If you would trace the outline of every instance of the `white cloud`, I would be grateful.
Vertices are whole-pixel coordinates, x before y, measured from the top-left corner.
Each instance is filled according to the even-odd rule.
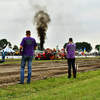
[[[49,14],[51,18],[51,22],[49,25],[47,33],[47,38],[45,43],[44,45],[46,49],[48,47],[53,48],[57,46],[55,45],[59,45],[60,48],[62,48],[65,42],[68,42],[68,38],[70,37],[74,38],[74,41],[77,42],[84,41],[89,42],[91,43],[93,47],[97,44],[99,43],[100,31],[100,27],[99,29],[100,23],[100,13],[99,15],[100,9],[100,0],[28,0],[30,1],[22,0],[0,0],[0,39],[3,38],[5,38],[10,41],[13,45],[17,44],[18,45],[20,44],[21,40],[25,35],[25,31],[29,28],[32,32],[32,37],[36,38],[36,39],[39,43],[39,39],[37,36],[35,27],[33,24],[33,15],[34,17],[36,10],[37,12],[37,8],[45,10]],[[94,39],[95,41],[92,40]]]

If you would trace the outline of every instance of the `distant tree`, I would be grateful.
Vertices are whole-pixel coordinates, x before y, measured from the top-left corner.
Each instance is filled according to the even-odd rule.
[[[4,42],[0,40],[0,50],[4,48]]]
[[[16,45],[14,45],[13,50],[19,50],[18,46]]]
[[[95,49],[99,51],[99,46],[100,44],[97,44],[95,47]]]
[[[68,43],[65,43],[63,47],[65,50]]]
[[[86,48],[86,51],[89,52],[92,50],[92,47],[90,43],[84,42],[78,42],[74,43],[76,44],[76,50],[82,50],[83,52],[84,48]],[[68,43],[65,43],[63,47],[65,49]]]
[[[90,43],[84,42],[78,42],[74,43],[76,44],[76,50],[81,50],[79,49],[84,50],[85,47],[86,49],[86,51],[89,52],[92,50],[92,47]]]
[[[11,43],[6,40],[8,39],[1,39],[0,42],[0,49],[4,49],[9,43],[9,47],[12,48],[11,45]]]

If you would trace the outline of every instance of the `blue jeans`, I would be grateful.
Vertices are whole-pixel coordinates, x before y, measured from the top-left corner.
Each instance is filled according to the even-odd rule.
[[[27,65],[28,69],[28,73],[27,82],[30,82],[31,74],[32,71],[31,70],[32,64],[33,56],[24,55],[23,57],[22,55],[21,66],[21,78],[20,78],[22,83],[23,81],[24,83],[24,69],[26,64],[26,60],[28,62]]]

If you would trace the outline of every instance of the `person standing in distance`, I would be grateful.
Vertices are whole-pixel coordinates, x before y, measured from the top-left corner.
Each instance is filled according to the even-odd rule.
[[[23,38],[20,45],[20,52],[19,50],[20,55],[22,55],[21,63],[21,67],[20,74],[21,74],[20,81],[18,84],[24,84],[24,69],[26,64],[26,60],[27,62],[28,72],[27,83],[30,84],[31,78],[31,74],[32,70],[31,72],[32,62],[33,58],[34,50],[36,50],[36,45],[37,47],[36,40],[35,39],[31,37],[31,33],[28,29],[26,32],[26,37]]]
[[[2,54],[2,61],[5,62],[5,53],[3,49]]]
[[[69,43],[66,47],[67,54],[68,68],[68,78],[71,78],[71,66],[72,64],[73,72],[73,77],[76,78],[76,74],[75,65],[75,50],[76,46],[73,42],[73,39],[71,38],[69,38]]]

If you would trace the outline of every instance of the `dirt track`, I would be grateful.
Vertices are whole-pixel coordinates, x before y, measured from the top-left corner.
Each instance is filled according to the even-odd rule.
[[[68,70],[67,61],[61,61],[57,60],[59,61],[41,62],[33,62],[32,67],[32,76],[31,81],[39,80],[41,79],[45,79],[51,77],[57,77],[59,76],[68,74]],[[13,85],[17,84],[20,80],[20,64],[16,63],[18,64],[0,64],[0,87],[11,85]],[[99,68],[100,68],[100,60],[85,60],[87,61],[79,60],[81,61],[76,61],[76,64],[77,62],[79,69],[78,67],[78,72],[83,72],[89,70],[95,70]],[[25,68],[25,83],[27,79],[27,65]]]

